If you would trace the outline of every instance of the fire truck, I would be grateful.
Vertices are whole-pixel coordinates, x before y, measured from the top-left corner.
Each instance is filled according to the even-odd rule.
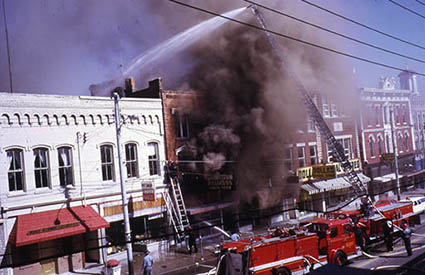
[[[420,224],[420,218],[419,214],[414,212],[412,203],[408,202],[400,202],[393,200],[387,200],[383,201],[378,201],[372,209],[370,215],[364,215],[359,210],[343,211],[339,211],[333,212],[328,215],[331,218],[340,218],[344,219],[349,218],[352,226],[352,230],[356,233],[357,243],[363,247],[383,239],[384,237],[384,226],[389,220],[394,226],[394,231],[397,235],[399,231],[400,225],[403,221],[411,225]]]
[[[344,265],[351,259],[361,254],[356,246],[354,233],[351,231],[350,219],[332,219],[318,218],[300,227],[290,229],[280,228],[276,228],[267,234],[239,240],[235,241],[224,241],[221,246],[221,254],[219,262],[214,274],[217,275],[229,275],[234,274],[251,275],[256,275],[271,274],[275,275],[298,274],[304,274],[322,265],[329,263]]]

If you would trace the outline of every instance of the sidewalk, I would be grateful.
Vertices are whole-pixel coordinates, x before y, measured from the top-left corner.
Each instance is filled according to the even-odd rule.
[[[202,249],[200,244],[198,241],[198,253],[189,254],[181,252],[175,252],[173,248],[168,251],[162,251],[152,252],[151,254],[154,258],[153,274],[157,275],[166,274],[172,274],[172,271],[183,270],[187,267],[192,266],[198,263],[202,273],[210,269],[206,263],[210,263],[217,259],[217,255],[214,255],[215,247],[215,240],[208,240]],[[61,273],[63,275],[90,274],[102,274],[104,267],[102,264],[95,263],[91,264],[90,263],[83,269],[77,270],[73,272]],[[128,274],[128,268],[127,255],[126,250],[125,251],[108,256],[108,260],[113,259],[119,260],[121,265],[121,274]],[[141,270],[144,254],[140,252],[133,252],[133,256],[134,274],[143,274]]]

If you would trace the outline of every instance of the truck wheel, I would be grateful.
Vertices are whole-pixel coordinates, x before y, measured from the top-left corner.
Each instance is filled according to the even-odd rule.
[[[272,271],[272,275],[291,275],[291,273],[287,268],[283,267],[282,267],[278,269],[273,269]]]
[[[338,251],[335,256],[334,259],[334,263],[338,265],[338,266],[342,266],[346,265],[348,260],[347,261],[347,257],[344,252],[340,251]]]

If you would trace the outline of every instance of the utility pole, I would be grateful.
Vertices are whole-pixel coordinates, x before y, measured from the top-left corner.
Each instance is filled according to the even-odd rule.
[[[399,176],[398,161],[398,157],[397,159],[398,153],[396,144],[396,140],[394,131],[394,127],[393,110],[392,106],[389,107],[390,115],[391,133],[393,146],[394,162],[395,173],[397,194],[397,200],[400,200],[400,187]]]
[[[121,152],[120,134],[121,132],[120,117],[119,102],[119,94],[115,92],[113,93],[114,101],[114,110],[116,130],[117,147],[119,166],[120,179],[120,183],[122,199],[122,204],[124,220],[124,225],[126,245],[127,250],[128,266],[128,271],[130,275],[134,274],[133,262],[133,258],[131,238],[131,233],[129,221],[128,208],[128,202],[125,188],[123,178],[123,172]]]

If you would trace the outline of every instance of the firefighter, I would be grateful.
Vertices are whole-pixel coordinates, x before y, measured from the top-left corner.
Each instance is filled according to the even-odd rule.
[[[402,233],[402,238],[404,242],[405,246],[408,256],[411,256],[412,254],[411,242],[410,238],[412,233],[411,229],[409,228],[407,223],[408,222],[404,221],[401,223]]]
[[[194,247],[194,252],[197,253],[198,251],[196,243],[196,240],[194,232],[192,227],[190,226],[188,226],[187,229],[188,240],[189,248],[189,254],[192,254],[192,247]]]
[[[391,220],[386,220],[388,221],[384,222],[383,227],[384,236],[386,247],[388,252],[391,251],[393,251],[393,224]]]

